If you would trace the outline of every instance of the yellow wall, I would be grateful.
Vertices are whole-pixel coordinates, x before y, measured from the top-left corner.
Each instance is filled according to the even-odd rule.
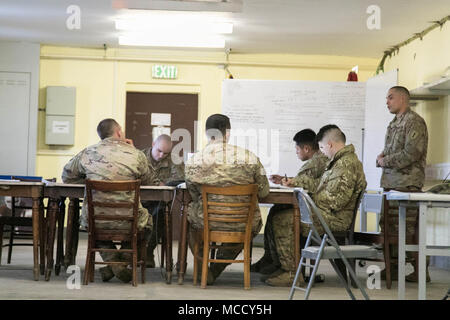
[[[39,108],[44,109],[46,100],[45,87],[50,86],[75,86],[76,92],[75,145],[66,147],[45,145],[45,112],[41,111],[39,115],[39,126],[36,174],[45,177],[57,177],[59,182],[63,165],[74,155],[85,147],[98,141],[96,127],[99,121],[107,117],[114,117],[121,125],[125,123],[126,91],[190,93],[199,93],[199,138],[197,148],[205,143],[203,135],[203,123],[209,115],[221,111],[221,85],[227,74],[222,65],[228,62],[223,52],[214,52],[113,49],[92,49],[43,46],[41,50]],[[359,80],[364,81],[374,74],[378,61],[373,59],[345,57],[285,55],[258,55],[230,54],[229,59],[229,69],[235,79],[312,80],[335,81],[345,81],[349,70],[355,65],[359,65]],[[178,66],[178,80],[160,80],[151,78],[151,67],[156,63],[172,64]]]
[[[386,60],[385,66],[384,70],[389,71],[397,68],[399,71],[399,84],[404,86],[411,90],[420,87],[426,82],[430,82],[437,79],[444,74],[450,66],[450,23],[446,23],[442,28],[436,28],[425,36],[423,40],[417,39],[406,46],[401,48],[397,54]],[[429,133],[429,140],[427,160],[427,164],[433,164],[450,162],[450,112],[449,114],[450,102],[448,96],[444,96],[437,101],[422,101],[414,108],[426,121]]]

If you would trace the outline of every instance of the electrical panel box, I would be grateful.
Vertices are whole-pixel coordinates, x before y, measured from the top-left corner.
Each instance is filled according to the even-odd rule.
[[[45,140],[47,145],[74,145],[75,108],[76,104],[76,87],[47,86],[46,107],[46,131]]]

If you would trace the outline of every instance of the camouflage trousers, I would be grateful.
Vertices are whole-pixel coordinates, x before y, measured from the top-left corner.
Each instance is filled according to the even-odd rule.
[[[154,250],[158,244],[163,235],[164,231],[164,219],[165,203],[161,201],[147,201],[142,203],[144,208],[146,208],[152,217],[154,225],[150,238],[147,249],[147,259],[152,259]]]
[[[389,216],[394,218],[388,220],[389,228],[389,233],[392,235],[398,235],[399,230],[398,226],[399,208],[399,204],[397,200],[388,201],[389,205]],[[419,209],[417,208],[406,208],[406,237],[412,237],[416,234],[417,220]],[[391,255],[394,259],[398,257],[398,245],[392,245],[391,243],[390,248]],[[411,188],[397,189],[397,191],[406,192],[418,192],[421,190],[415,187],[409,187]],[[384,217],[384,213],[382,211],[379,224],[381,232],[384,232],[384,227],[383,223]],[[414,260],[416,255],[412,252],[406,252],[406,258]],[[427,257],[427,261],[430,259]]]
[[[100,252],[100,255],[104,262],[117,261],[130,262],[131,265],[132,258],[132,254],[127,252],[123,253],[124,252]],[[97,248],[110,249],[117,249],[117,245],[112,242],[114,241],[96,241]],[[148,243],[150,239],[150,235],[152,234],[152,228],[151,217],[149,217],[149,223],[145,226],[143,230],[144,234],[145,242]],[[131,249],[131,242],[121,242],[120,249]],[[138,254],[138,260],[140,259],[141,247],[140,249],[141,244],[138,240],[137,246]]]
[[[215,259],[234,260],[240,254],[244,247],[244,245],[242,244],[224,243],[216,250]],[[192,254],[194,254],[194,247],[197,241],[201,241],[199,248],[199,252],[200,258],[203,254],[203,230],[195,229],[190,226],[189,229],[189,239],[188,237],[189,244]],[[215,278],[217,278],[222,272],[230,263],[210,263],[209,268]],[[254,238],[259,232],[261,225],[260,227],[252,231],[252,238]],[[198,236],[201,231],[201,240]],[[198,270],[201,271],[201,265]]]
[[[270,211],[266,224],[264,238],[265,239],[264,243],[265,251],[269,250],[271,258],[273,259],[277,258],[282,269],[286,271],[296,271],[297,267],[295,260],[295,253],[294,244],[295,238],[293,224],[293,208],[289,209],[283,208],[280,210],[274,206]],[[344,231],[348,229],[348,226],[344,225],[336,216],[321,213],[331,231]],[[300,228],[301,232],[300,237],[300,248],[303,248],[310,230],[310,226],[301,222]],[[319,233],[320,234],[324,233],[323,229],[315,216],[313,216],[314,225]],[[271,211],[274,207],[275,211]]]

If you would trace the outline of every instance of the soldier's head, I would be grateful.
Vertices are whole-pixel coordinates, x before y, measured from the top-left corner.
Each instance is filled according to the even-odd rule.
[[[205,131],[209,141],[210,140],[218,141],[223,140],[228,141],[229,139],[230,131],[231,127],[230,123],[230,119],[226,116],[222,114],[214,114],[209,116],[206,122]]]
[[[386,100],[387,106],[391,114],[402,115],[409,107],[410,94],[407,88],[400,86],[395,86],[390,88],[387,95]]]
[[[333,124],[325,126],[321,128],[317,135],[316,140],[318,143],[320,150],[330,159],[332,159],[336,153],[340,150],[345,147],[346,139],[345,135],[339,128],[339,127]]]
[[[113,119],[109,118],[108,118],[101,121],[100,122],[97,127],[97,132],[99,136],[102,140],[106,138],[113,137],[119,139],[125,139],[125,136],[120,125]]]
[[[171,137],[165,134],[161,134],[163,135],[158,136],[156,140],[152,143],[152,149],[151,153],[154,160],[158,162],[164,159],[165,158],[171,153],[172,149],[172,142]]]
[[[305,129],[296,133],[293,139],[296,144],[296,152],[297,156],[301,161],[305,161],[310,159],[319,148],[318,144],[316,140],[316,135],[314,131],[310,129]]]

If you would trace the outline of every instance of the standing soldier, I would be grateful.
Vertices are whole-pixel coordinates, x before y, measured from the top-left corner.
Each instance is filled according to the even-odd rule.
[[[395,86],[388,91],[387,100],[387,106],[390,112],[396,116],[390,123],[387,129],[385,140],[385,146],[383,151],[377,158],[377,166],[382,167],[382,175],[380,184],[384,191],[388,191],[393,190],[407,192],[421,192],[424,185],[428,138],[427,126],[423,118],[409,108],[409,104],[410,96],[409,92],[405,87]],[[416,220],[418,213],[418,209],[408,209],[406,223],[407,231],[407,235],[415,235],[415,230]],[[417,276],[416,269],[414,272],[406,277],[407,281],[417,282]],[[392,228],[391,233],[398,233],[398,224],[391,224]],[[389,249],[396,255],[396,246]],[[427,281],[430,281],[427,266]],[[399,272],[394,272],[393,277],[397,276]],[[390,213],[398,216],[395,211]],[[380,224],[382,232],[384,226]],[[385,271],[381,274],[385,278]],[[413,259],[409,252],[408,256]],[[399,203],[393,202],[394,205]]]
[[[149,171],[146,157],[143,153],[134,147],[131,140],[126,139],[120,125],[113,119],[104,119],[98,124],[97,131],[101,141],[94,145],[87,147],[70,160],[64,167],[61,180],[65,183],[78,183],[85,184],[85,179],[96,180],[130,180],[141,179],[141,184],[147,184],[149,177]],[[130,282],[132,278],[132,271],[125,266],[121,265],[100,268],[101,275],[103,281],[108,281],[115,276],[124,282]],[[138,223],[138,229],[145,229],[147,239],[152,229],[152,218],[148,216],[148,212],[139,202]],[[101,252],[100,255],[104,261],[129,261],[131,264],[131,258],[130,254],[125,254],[105,252]],[[113,193],[95,196],[100,201],[104,201],[125,200],[123,194]],[[85,230],[88,226],[87,209],[87,202],[85,197],[82,208],[82,214],[80,220],[80,227]],[[100,248],[110,249],[115,247],[112,241],[97,241],[96,245]],[[118,211],[114,208],[103,208],[103,213],[110,210]],[[122,248],[129,248],[130,243],[122,243]],[[114,225],[113,228],[121,227],[119,225]]]
[[[149,185],[156,186],[163,186],[170,182],[184,180],[184,171],[183,162],[179,165],[174,164],[171,153],[173,145],[170,136],[164,134],[157,137],[151,147],[142,150],[147,157],[150,176],[149,181]],[[142,203],[152,216],[155,224],[147,249],[147,267],[151,268],[155,268],[154,251],[163,233],[164,219],[164,213],[165,203],[158,201],[146,201]]]
[[[208,138],[208,145],[201,151],[196,153],[187,161],[185,169],[187,187],[192,198],[188,208],[188,219],[190,223],[189,242],[192,251],[195,243],[192,231],[203,230],[203,213],[201,184],[223,187],[237,185],[258,184],[258,195],[261,199],[269,194],[269,183],[264,169],[260,162],[259,158],[248,150],[228,144],[230,127],[230,122],[227,116],[220,114],[214,114],[206,120],[206,134]],[[226,248],[224,243],[218,250],[216,254],[217,259],[235,259],[242,250],[244,245],[238,248],[234,245]],[[208,284],[212,284],[228,264],[222,263],[212,263],[208,275]],[[259,206],[256,206],[252,228],[252,233],[255,237],[261,228],[262,224]],[[230,228],[222,222],[212,222],[210,226],[214,230],[226,230]],[[226,202],[236,202],[236,196],[226,196]],[[239,231],[245,230],[245,224],[241,225]],[[225,199],[216,199],[220,202]]]

